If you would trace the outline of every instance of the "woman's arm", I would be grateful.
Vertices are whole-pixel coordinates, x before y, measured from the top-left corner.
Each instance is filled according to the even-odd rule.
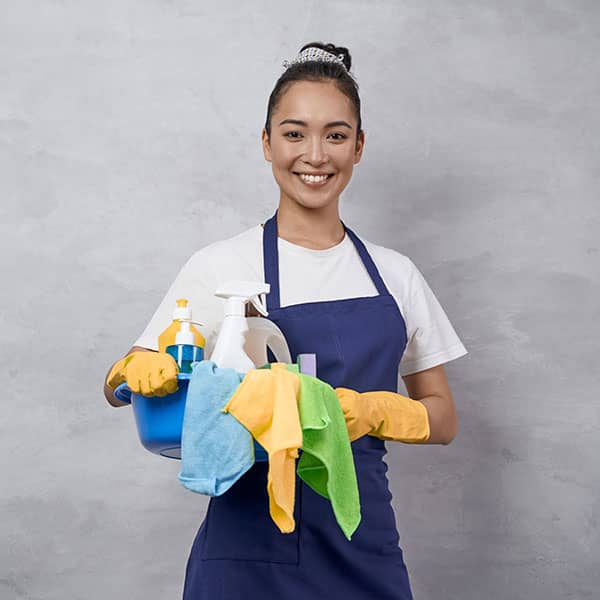
[[[419,401],[425,405],[428,414],[430,430],[430,437],[424,444],[448,444],[453,440],[457,433],[458,422],[454,403],[443,364],[435,367],[402,377],[410,398]]]
[[[115,397],[114,393],[112,388],[106,384],[106,380],[114,365],[113,363],[109,369],[105,378],[104,389],[104,395],[110,405],[117,407],[128,405],[127,403],[122,402]],[[134,346],[129,351],[125,356],[127,356],[135,351],[153,351],[146,348]],[[115,363],[119,361],[115,361]]]

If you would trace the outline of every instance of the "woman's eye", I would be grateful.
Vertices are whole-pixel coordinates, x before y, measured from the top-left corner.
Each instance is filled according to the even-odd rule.
[[[286,137],[292,139],[297,139],[299,138],[301,134],[297,131],[290,131],[283,134],[285,138]],[[337,141],[340,141],[345,139],[348,137],[344,134],[340,133],[332,133],[331,136],[338,136],[333,138]]]

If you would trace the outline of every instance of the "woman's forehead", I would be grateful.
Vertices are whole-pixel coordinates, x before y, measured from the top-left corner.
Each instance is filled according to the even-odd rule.
[[[293,83],[282,96],[275,112],[280,119],[291,118],[306,121],[322,121],[326,122],[337,119],[353,119],[352,103],[349,98],[339,90],[335,84],[328,82],[313,82],[303,81]]]

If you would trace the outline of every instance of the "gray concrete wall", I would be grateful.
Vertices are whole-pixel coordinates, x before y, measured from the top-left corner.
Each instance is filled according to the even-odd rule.
[[[131,346],[182,263],[199,246],[236,233],[273,213],[278,190],[261,152],[259,136],[268,97],[282,64],[305,42],[320,39],[349,46],[364,102],[365,154],[343,199],[342,218],[365,237],[409,255],[421,268],[471,354],[447,367],[460,416],[460,434],[449,447],[390,445],[390,480],[406,560],[417,600],[536,600],[598,597],[598,497],[599,412],[597,367],[600,308],[599,188],[600,8],[595,1],[390,0],[378,2],[218,2],[216,6],[190,0],[4,1],[0,9],[0,313],[3,403],[0,421],[0,599],[171,599],[179,597],[188,550],[208,503],[177,483],[178,463],[149,454],[139,446],[130,408],[114,409],[105,404],[101,387],[108,365]]]

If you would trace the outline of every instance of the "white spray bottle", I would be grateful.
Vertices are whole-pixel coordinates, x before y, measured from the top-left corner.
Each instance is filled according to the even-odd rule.
[[[267,346],[271,350],[278,362],[291,363],[290,352],[282,332],[272,321],[259,317],[246,317],[246,303],[251,302],[258,312],[266,318],[268,314],[265,304],[264,295],[270,291],[270,284],[251,281],[232,281],[217,289],[215,295],[226,299],[225,308],[225,317],[210,359],[220,368],[232,368],[242,374],[267,363]]]

